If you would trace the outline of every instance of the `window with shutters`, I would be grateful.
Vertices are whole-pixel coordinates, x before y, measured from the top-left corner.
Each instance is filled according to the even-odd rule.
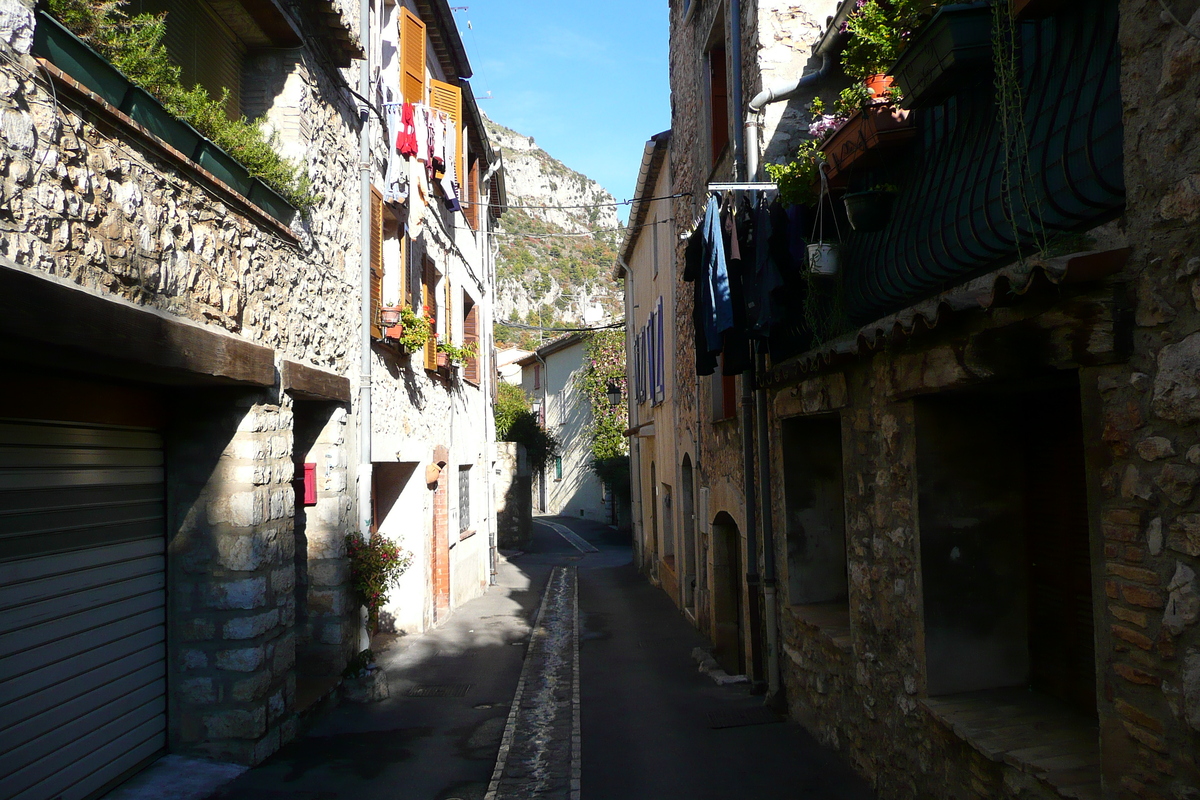
[[[541,368],[540,364],[533,364],[533,389],[541,389]]]
[[[480,343],[478,325],[478,307],[465,291],[463,297],[463,343],[464,347],[474,344],[478,350]],[[465,380],[474,385],[479,386],[481,371],[480,367],[481,355],[478,351],[475,356],[469,357],[465,363],[463,374]]]
[[[718,368],[711,377],[712,422],[718,422],[736,418],[737,410],[737,389],[736,376],[723,374],[724,362],[724,354],[720,354]]]
[[[656,371],[654,381],[655,403],[662,403],[665,399],[665,360],[664,337],[664,317],[663,300],[660,296],[658,300],[655,318],[655,329],[654,333],[656,354]]]
[[[719,16],[709,37],[709,46],[705,53],[705,77],[707,84],[705,96],[707,106],[711,165],[716,165],[729,141],[730,135],[729,97],[725,31],[723,19]]]
[[[646,329],[647,348],[648,352],[647,375],[647,385],[650,399],[652,404],[656,401],[656,394],[654,382],[657,374],[657,363],[658,353],[655,344],[656,312],[651,312]]]
[[[462,104],[461,89],[457,86],[431,79],[429,105],[433,108],[447,113],[450,117],[456,133],[455,164],[455,172],[454,179],[460,188],[463,184],[463,168],[464,148],[462,118]]]
[[[426,25],[413,13],[406,8],[402,8],[399,22],[401,47],[401,92],[405,101],[411,103],[424,103],[426,99]]]

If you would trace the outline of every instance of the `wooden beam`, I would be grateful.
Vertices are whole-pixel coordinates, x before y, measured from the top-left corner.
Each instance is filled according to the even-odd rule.
[[[281,386],[283,390],[303,399],[331,401],[349,403],[352,398],[350,380],[343,376],[290,360],[284,360],[280,368]]]
[[[0,262],[0,337],[13,343],[26,342],[84,357],[83,361],[136,366],[144,382],[156,383],[218,382],[247,384],[266,387],[275,385],[274,350],[244,340],[227,333],[141,308],[117,298],[106,298]]]

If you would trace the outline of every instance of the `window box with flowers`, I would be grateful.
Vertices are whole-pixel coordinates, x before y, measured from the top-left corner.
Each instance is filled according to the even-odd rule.
[[[953,95],[981,82],[990,91],[992,52],[991,26],[992,10],[987,2],[943,5],[915,34],[890,71],[904,91],[903,106],[914,109],[938,105]]]
[[[915,120],[910,112],[889,103],[862,108],[838,127],[821,146],[827,166],[826,173],[832,185],[844,186],[851,168],[872,168],[882,164],[886,156],[909,143],[916,134]]]

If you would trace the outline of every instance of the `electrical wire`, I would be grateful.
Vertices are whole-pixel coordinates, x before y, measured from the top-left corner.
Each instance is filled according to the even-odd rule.
[[[661,197],[641,198],[596,204],[560,206],[525,206],[505,205],[504,208],[508,210],[571,210],[615,207],[627,205],[637,202],[650,202],[660,200],[676,199],[693,196],[689,191]],[[468,203],[462,205],[470,205],[491,206],[496,204],[490,203]]]
[[[664,224],[676,222],[675,218],[669,218],[650,223],[611,229],[601,229],[576,233],[563,232],[559,233],[531,234],[516,232],[493,232],[492,235],[532,239],[557,238],[562,237],[587,237],[611,233],[623,233],[648,227],[658,224]]]
[[[1194,31],[1178,18],[1168,4],[1166,0],[1158,0],[1167,16],[1177,25],[1194,38],[1200,39],[1200,34]]]
[[[587,332],[620,329],[625,327],[625,320],[607,325],[594,327],[550,327],[530,325],[513,321],[496,321],[493,325],[506,327],[521,330],[570,333],[577,332]]]

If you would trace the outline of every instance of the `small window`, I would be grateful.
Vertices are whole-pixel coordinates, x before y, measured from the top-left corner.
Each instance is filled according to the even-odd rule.
[[[720,44],[710,49],[707,54],[708,102],[709,100],[711,161],[712,165],[716,165],[729,141],[729,107],[726,57],[723,30],[719,40]]]
[[[659,226],[659,221],[656,217],[652,224],[652,255],[653,275],[656,279],[659,273],[660,257]]]
[[[459,527],[461,532],[471,529],[470,492],[471,487],[470,476],[471,465],[459,467]]]
[[[533,389],[541,389],[541,364],[533,364]]]
[[[561,481],[563,477],[563,471],[562,458],[559,456],[555,456],[555,480]]]

